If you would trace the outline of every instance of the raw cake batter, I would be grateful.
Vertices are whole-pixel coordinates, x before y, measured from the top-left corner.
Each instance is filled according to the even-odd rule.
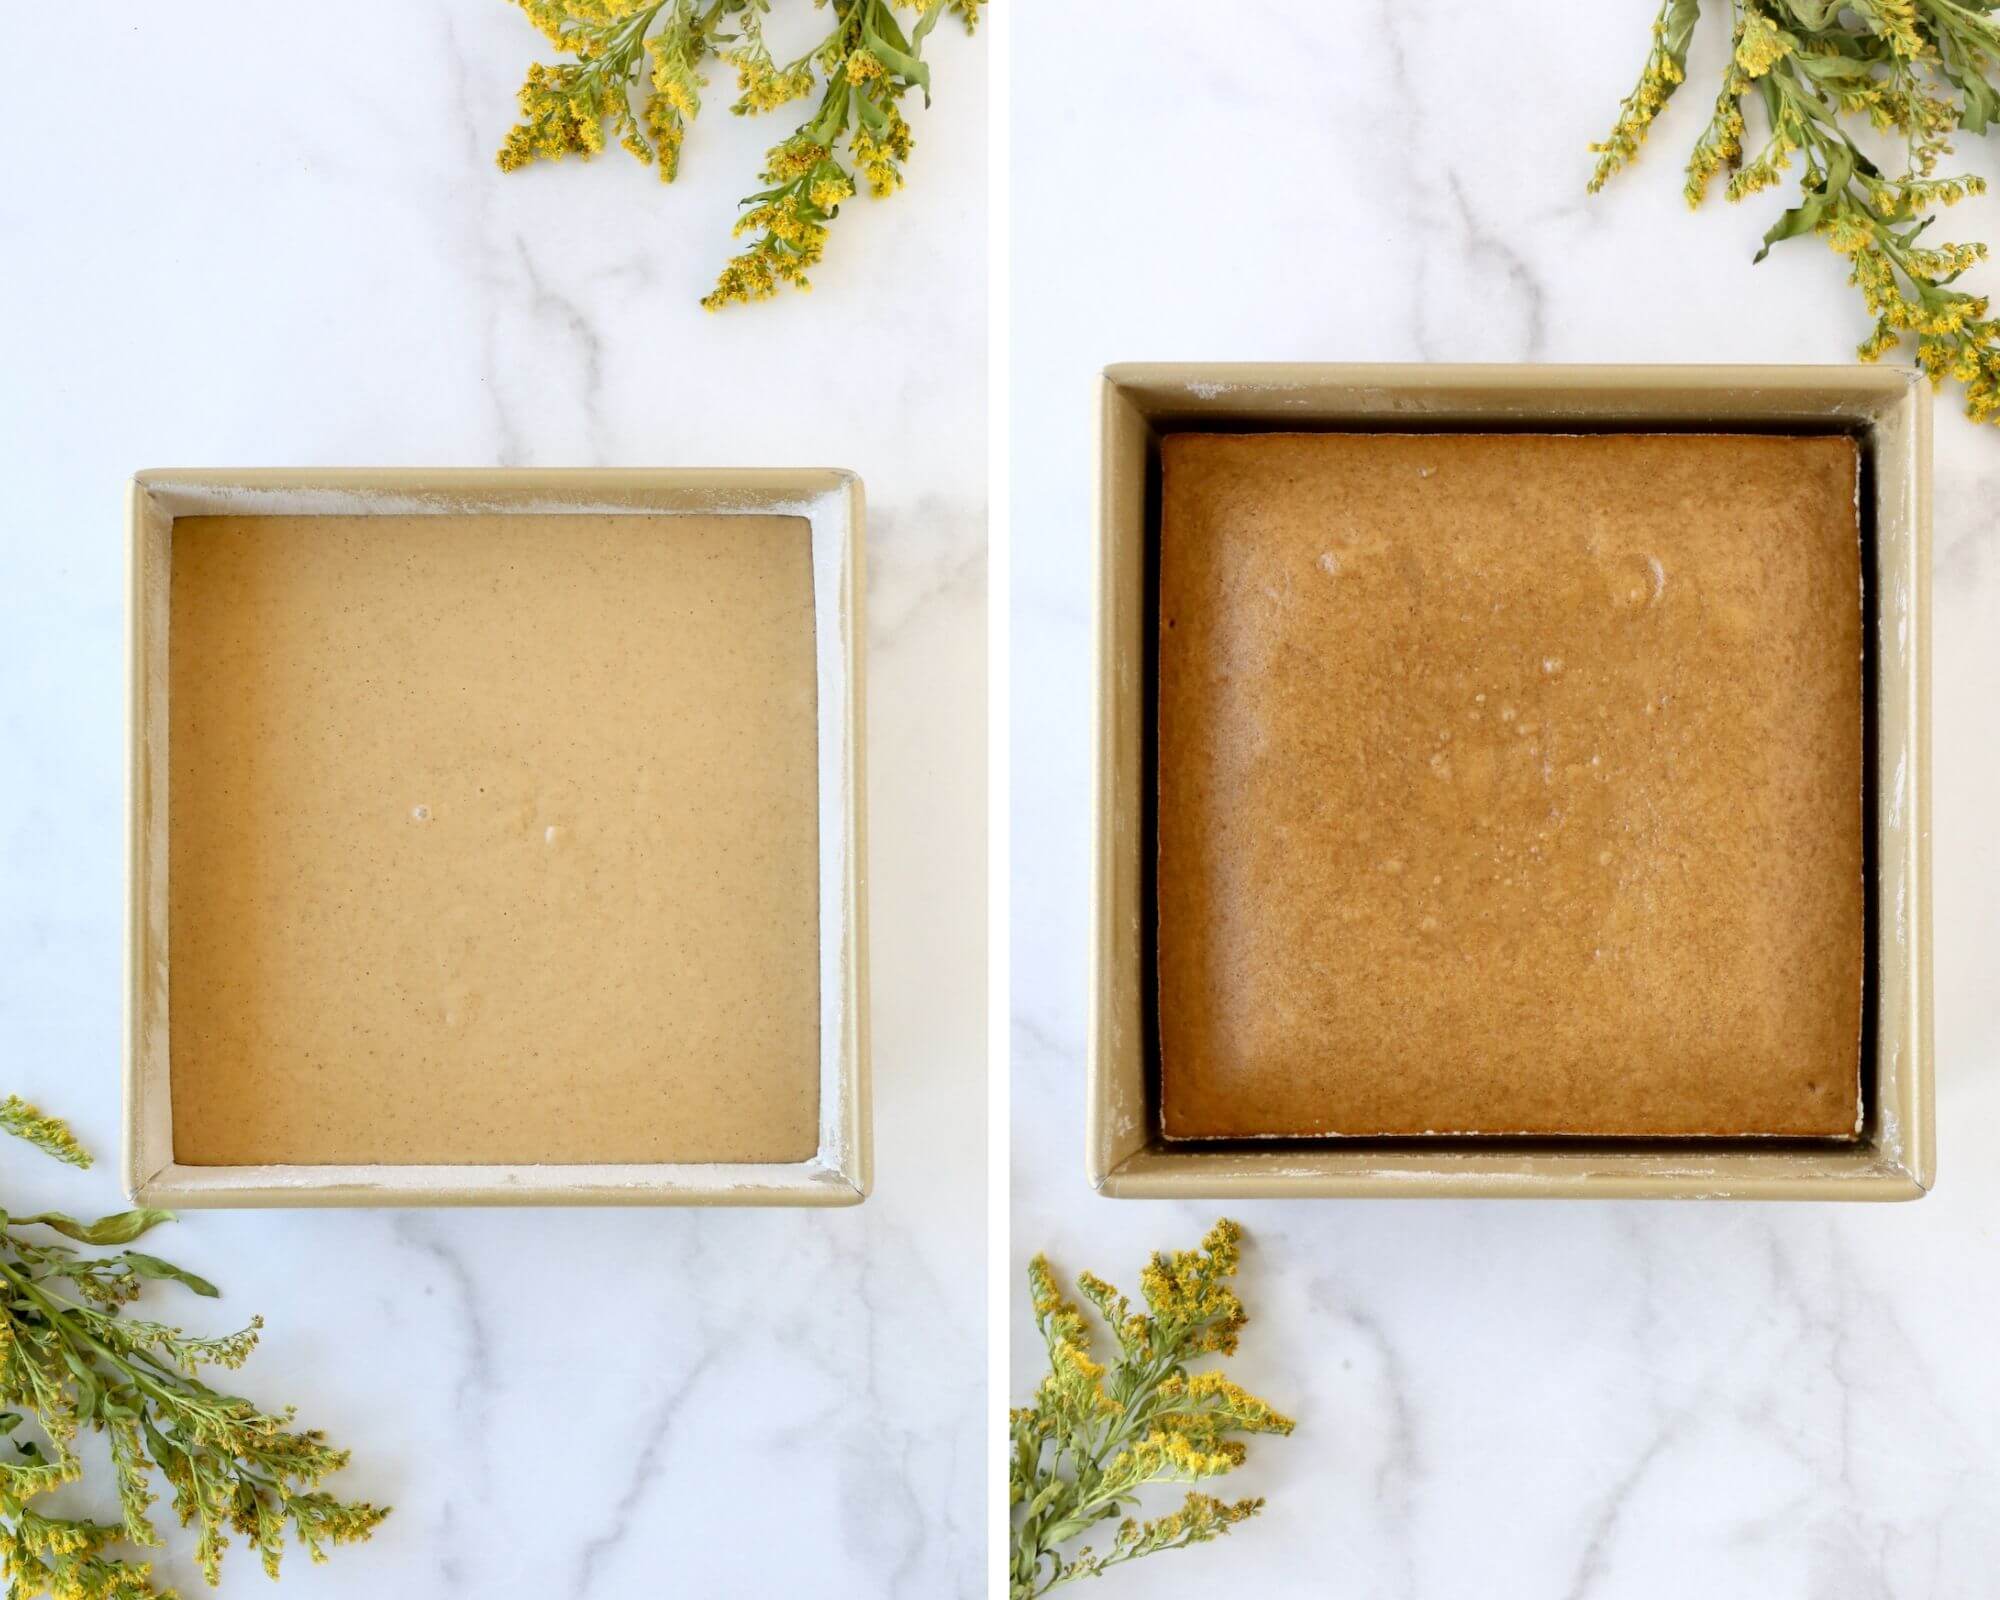
[[[795,517],[506,516],[180,518],[172,531],[169,724],[169,1017],[175,1159],[194,1165],[283,1163],[800,1162],[817,1149],[819,1031],[815,632],[808,522]]]

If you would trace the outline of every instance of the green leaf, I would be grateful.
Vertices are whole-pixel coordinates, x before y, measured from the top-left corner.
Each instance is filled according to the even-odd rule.
[[[1796,58],[1800,70],[1816,84],[1823,86],[1840,86],[1859,91],[1867,88],[1873,80],[1870,62],[1839,56]]]
[[[879,137],[887,132],[889,125],[888,117],[871,98],[864,94],[854,96],[855,109],[861,121],[871,133]]]
[[[210,1298],[219,1298],[220,1290],[207,1280],[156,1257],[136,1252],[126,1251],[121,1258],[141,1277],[154,1280],[169,1280],[181,1283],[199,1295]]]
[[[150,1409],[141,1409],[139,1421],[141,1429],[147,1441],[149,1452],[154,1462],[170,1473],[173,1465],[188,1454],[177,1440],[169,1438],[156,1423]]]
[[[88,1363],[65,1346],[62,1354],[74,1380],[77,1391],[77,1414],[86,1421],[94,1417],[102,1394],[102,1385]]]
[[[1043,1513],[1066,1491],[1067,1485],[1064,1481],[1058,1480],[1046,1485],[1029,1503],[1025,1515],[1031,1519]]]
[[[849,102],[853,97],[850,87],[843,82],[830,88],[825,100],[824,109],[808,130],[808,135],[814,143],[830,147],[846,127]]]
[[[921,88],[924,94],[926,107],[930,104],[930,75],[927,65],[917,58],[890,44],[873,25],[873,20],[864,20],[863,31],[864,44],[884,65],[899,76]]]
[[[1699,0],[1670,0],[1662,19],[1664,27],[1666,48],[1678,63],[1684,66],[1693,31],[1699,20]]]
[[[64,1214],[51,1212],[15,1219],[21,1225],[39,1224],[78,1241],[95,1245],[116,1245],[130,1243],[161,1223],[175,1220],[172,1212],[154,1208],[140,1208],[106,1216],[86,1225]]]
[[[1954,72],[1948,64],[1944,67],[1944,75],[1961,91],[1963,98],[1960,111],[1961,127],[1976,134],[1985,134],[1996,119],[2000,119],[2000,91],[1976,71]]]
[[[1808,191],[1800,204],[1786,211],[1763,237],[1763,244],[1753,262],[1761,262],[1775,243],[1813,231],[1821,220],[1829,205],[1843,193],[1855,172],[1855,156],[1849,147],[1841,146],[1829,154],[1829,169],[1820,187]]]

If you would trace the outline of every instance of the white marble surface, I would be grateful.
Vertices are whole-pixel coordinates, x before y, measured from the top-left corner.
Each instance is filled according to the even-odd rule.
[[[1940,397],[1937,427],[1935,789],[1939,1187],[1922,1203],[1901,1207],[1387,1202],[1244,1205],[1252,1314],[1239,1374],[1300,1418],[1293,1439],[1257,1442],[1240,1490],[1269,1495],[1267,1514],[1228,1541],[1104,1580],[1102,1598],[1227,1593],[1447,1600],[1665,1600],[1698,1594],[1848,1600],[1976,1600],[2000,1587],[2000,1249],[1999,1000],[1992,977],[2000,908],[1993,694],[2000,675],[2000,431],[1973,429]],[[1866,326],[1837,260],[1810,241],[1749,266],[1771,205],[1687,213],[1678,197],[1680,158],[1703,120],[1721,44],[1705,23],[1697,70],[1639,167],[1597,201],[1586,200],[1587,151],[1639,67],[1652,7],[1641,0],[1552,9],[1524,0],[1259,8],[1224,25],[1199,0],[1021,1],[1014,48],[1013,687],[1013,1247],[1131,1282],[1146,1248],[1193,1241],[1213,1206],[1101,1201],[1084,1184],[1080,1133],[1086,934],[1092,376],[1106,361],[1146,359],[1841,360]],[[1946,232],[2000,242],[2000,200],[1961,206]],[[1037,1365],[1017,1293],[1015,1391],[1024,1393]],[[1120,63],[1086,82],[1078,62]],[[1977,162],[2000,177],[2000,147]]]
[[[715,318],[698,309],[772,126],[730,118],[722,82],[672,191],[622,157],[503,177],[491,162],[539,37],[501,0],[361,0],[332,10],[242,4],[104,7],[73,35],[43,37],[9,92],[17,160],[0,194],[0,464],[0,1034],[5,1084],[67,1114],[107,1157],[116,1145],[121,868],[123,481],[139,466],[277,464],[842,465],[863,474],[871,506],[870,763],[878,1185],[871,1202],[850,1212],[200,1213],[158,1236],[157,1248],[224,1285],[222,1307],[188,1306],[191,1321],[266,1315],[267,1345],[241,1379],[356,1451],[342,1488],[398,1506],[373,1544],[286,1575],[295,1596],[973,1595],[983,1588],[982,1133],[984,492],[984,53],[946,27],[934,35],[937,109],[917,114],[911,189],[892,203],[854,202],[812,295]],[[28,1153],[0,1153],[8,1204],[116,1209],[115,1166],[72,1175]],[[266,1592],[247,1560],[225,1574],[226,1594]],[[179,1557],[165,1569],[190,1594],[200,1583]]]

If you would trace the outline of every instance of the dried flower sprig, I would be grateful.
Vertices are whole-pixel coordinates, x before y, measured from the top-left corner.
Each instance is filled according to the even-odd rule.
[[[195,1561],[207,1582],[215,1585],[230,1533],[241,1534],[276,1578],[289,1531],[317,1562],[330,1545],[366,1539],[388,1509],[338,1500],[319,1486],[349,1459],[315,1431],[294,1430],[290,1409],[276,1415],[200,1381],[201,1368],[238,1369],[256,1347],[261,1318],[235,1333],[207,1339],[126,1313],[147,1282],[172,1281],[206,1298],[219,1294],[214,1285],[160,1258],[125,1248],[173,1214],[141,1207],[86,1223],[59,1213],[0,1217],[0,1446],[0,1566],[10,1600],[171,1600],[172,1591],[156,1588],[150,1563],[116,1554],[117,1547],[162,1544],[151,1518],[153,1473],[165,1480],[170,1508],[184,1527],[196,1527]],[[119,1515],[106,1521],[41,1512],[33,1501],[85,1475],[75,1444],[85,1428],[107,1436]],[[0,1128],[73,1165],[88,1167],[91,1158],[65,1124],[10,1095],[0,1106]],[[26,1231],[32,1228],[116,1252],[93,1257]]]
[[[813,0],[831,11],[831,24],[811,49],[783,64],[773,58],[762,29],[771,0],[515,0],[546,37],[575,60],[553,67],[535,63],[520,92],[522,116],[497,155],[503,171],[572,153],[587,158],[606,147],[606,129],[637,159],[655,164],[663,182],[676,178],[687,125],[700,111],[704,63],[715,59],[734,69],[738,94],[731,111],[752,116],[819,95],[813,114],[768,153],[760,178],[765,187],[746,198],[734,234],[751,242],[724,266],[715,287],[701,303],[709,309],[773,297],[784,284],[809,289],[808,272],[823,259],[829,224],[862,184],[878,199],[899,189],[914,140],[900,104],[913,88],[930,98],[930,71],[921,54],[926,37],[948,11],[973,32],[985,0]],[[642,109],[633,108],[641,69],[646,79]],[[897,9],[915,13],[907,29]]]
[[[1691,207],[1700,205],[1718,174],[1729,172],[1724,192],[1732,202],[1779,184],[1797,156],[1801,199],[1766,232],[1758,261],[1779,241],[1814,232],[1851,262],[1851,275],[1876,323],[1856,353],[1872,362],[1914,338],[1916,363],[1938,386],[1948,377],[1963,385],[1966,411],[1976,421],[2000,421],[2000,319],[1989,316],[1989,298],[1951,286],[1988,253],[1984,243],[1920,245],[1937,209],[1985,192],[1978,175],[1938,176],[1937,169],[1958,129],[1981,135],[2000,124],[2000,0],[1729,0],[1733,39],[1715,109],[1690,158],[1684,192]],[[1662,0],[1645,69],[1604,142],[1589,187],[1594,192],[1636,155],[1658,113],[1682,82],[1701,0]],[[1842,119],[1862,119],[1879,134],[1900,136],[1904,152],[1900,173],[1885,173],[1851,138]],[[1747,151],[1746,100],[1761,108],[1763,143]]]
[[[1028,1269],[1034,1314],[1051,1366],[1031,1405],[1011,1412],[1010,1501],[1012,1515],[1011,1596],[1025,1600],[1140,1557],[1215,1539],[1262,1509],[1260,1498],[1227,1502],[1190,1489],[1179,1510],[1153,1520],[1123,1519],[1108,1547],[1064,1554],[1062,1548],[1137,1502],[1138,1491],[1149,1483],[1196,1483],[1230,1472],[1246,1458],[1236,1434],[1289,1434],[1294,1423],[1217,1371],[1188,1372],[1188,1363],[1206,1354],[1233,1354],[1247,1317],[1228,1281],[1237,1274],[1241,1230],[1227,1218],[1218,1222],[1194,1252],[1155,1253],[1140,1276],[1146,1312],[1137,1312],[1112,1285],[1086,1272],[1077,1286],[1108,1327],[1118,1350],[1109,1367],[1094,1360],[1091,1326],[1078,1306],[1062,1295],[1046,1257],[1036,1256]]]

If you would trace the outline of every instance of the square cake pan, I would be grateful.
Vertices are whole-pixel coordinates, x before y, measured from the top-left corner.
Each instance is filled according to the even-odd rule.
[[[1099,395],[1093,912],[1087,1077],[1087,1170],[1093,1186],[1108,1197],[1573,1197],[1905,1200],[1924,1195],[1934,1179],[1930,914],[1930,388],[1910,369],[1864,367],[1235,364],[1116,365],[1103,373]],[[1174,431],[1733,431],[1849,434],[1861,445],[1872,865],[1863,1050],[1863,1126],[1856,1140],[1510,1138],[1498,1136],[1170,1141],[1161,1134],[1153,957],[1154,595],[1159,532],[1159,438]]]
[[[863,493],[854,474],[833,470],[404,470],[154,470],[137,474],[129,490],[128,894],[125,968],[124,1181],[136,1202],[181,1207],[513,1205],[853,1205],[867,1197],[872,1169],[868,1050],[863,751]],[[814,588],[818,714],[820,1080],[818,1152],[806,1162],[780,1164],[317,1165],[193,1166],[174,1161],[170,1072],[167,785],[169,577],[175,518],[220,515],[792,515],[809,519]]]

